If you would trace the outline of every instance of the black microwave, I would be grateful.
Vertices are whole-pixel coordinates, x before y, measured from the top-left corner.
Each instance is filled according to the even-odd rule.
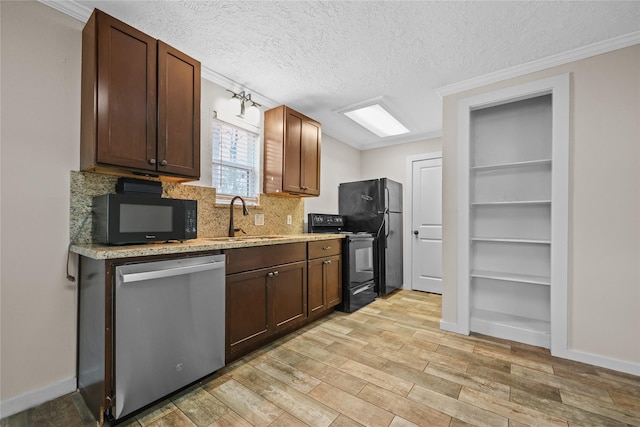
[[[197,201],[125,194],[107,194],[93,198],[92,225],[92,237],[94,242],[104,244],[119,245],[163,241],[181,241],[197,238]]]

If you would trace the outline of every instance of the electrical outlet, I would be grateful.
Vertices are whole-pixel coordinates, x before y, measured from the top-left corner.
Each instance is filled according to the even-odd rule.
[[[292,217],[291,215],[287,215],[286,221],[287,223],[287,225],[291,225],[292,223]]]
[[[254,224],[257,226],[263,226],[264,224],[264,214],[262,213],[256,213],[254,216]]]

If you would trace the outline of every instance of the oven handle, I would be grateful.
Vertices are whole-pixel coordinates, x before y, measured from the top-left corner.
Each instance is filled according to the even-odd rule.
[[[373,288],[374,286],[374,284],[370,284],[368,285],[363,287],[357,290],[353,293],[354,296],[360,293],[368,290]]]
[[[212,261],[214,262],[207,263],[161,270],[154,270],[145,272],[124,274],[121,273],[121,283],[130,283],[143,281],[189,274],[222,268],[225,266],[224,262],[220,262]]]

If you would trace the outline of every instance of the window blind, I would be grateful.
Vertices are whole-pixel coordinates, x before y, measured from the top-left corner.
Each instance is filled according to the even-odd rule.
[[[216,189],[218,195],[234,196],[239,195],[245,198],[254,199],[258,198],[259,156],[259,135],[249,131],[213,118],[212,123],[212,184]]]

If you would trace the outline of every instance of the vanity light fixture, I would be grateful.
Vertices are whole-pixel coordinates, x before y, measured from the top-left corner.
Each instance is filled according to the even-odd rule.
[[[375,102],[363,106],[361,105],[355,108],[346,109],[341,112],[354,121],[373,133],[381,137],[394,136],[404,134],[410,131],[392,115],[382,104],[382,102]]]
[[[257,103],[251,99],[251,94],[245,94],[244,90],[239,93],[236,93],[232,91],[227,89],[227,91],[232,93],[232,97],[229,102],[239,103],[240,113],[236,115],[245,120],[245,102],[249,103],[251,104],[247,112],[247,119],[253,122],[259,122],[259,116],[258,107],[262,105]]]

